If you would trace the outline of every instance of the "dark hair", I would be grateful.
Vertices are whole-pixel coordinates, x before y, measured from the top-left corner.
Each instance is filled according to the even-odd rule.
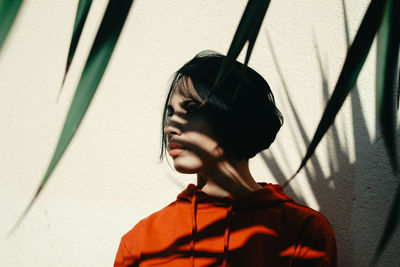
[[[198,102],[203,100],[203,104],[198,106],[198,110],[205,117],[217,134],[219,142],[227,155],[231,158],[236,160],[252,158],[261,151],[268,148],[274,140],[276,135],[283,123],[283,116],[275,105],[274,97],[268,84],[262,76],[249,67],[235,60],[226,75],[215,89],[214,86],[221,64],[225,56],[209,50],[201,52],[183,66],[174,74],[164,107],[162,122],[162,144],[160,157],[161,161],[167,146],[167,137],[163,130],[168,122],[167,113],[167,106],[175,88],[181,94]],[[193,85],[189,81],[189,77]]]

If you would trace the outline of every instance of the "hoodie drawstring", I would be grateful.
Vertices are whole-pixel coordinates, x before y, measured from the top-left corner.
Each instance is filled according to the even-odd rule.
[[[233,208],[232,206],[228,206],[227,210],[227,214],[226,217],[227,221],[225,230],[224,235],[224,253],[223,266],[228,266],[228,261],[229,243],[230,231],[231,217]]]
[[[197,196],[198,195],[194,194],[192,199],[191,206],[192,231],[192,234],[190,244],[190,267],[194,267],[194,247],[196,239],[197,229]],[[222,266],[229,266],[228,256],[229,254],[229,241],[231,230],[231,218],[233,211],[233,207],[234,206],[230,205],[227,207],[226,220],[226,225],[224,233],[224,249],[223,262]]]
[[[194,247],[197,230],[197,223],[196,216],[197,210],[196,212],[197,206],[197,195],[195,194],[194,193],[191,205],[191,209],[192,225],[192,235],[190,245],[190,258],[191,266],[194,267]]]

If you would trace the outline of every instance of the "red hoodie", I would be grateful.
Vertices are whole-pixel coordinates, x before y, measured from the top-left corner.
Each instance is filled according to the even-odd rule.
[[[280,185],[267,184],[261,189],[246,195],[237,197],[231,196],[219,198],[209,196],[192,184],[177,196],[177,200],[161,210],[140,221],[134,228],[122,237],[119,249],[113,267],[132,266],[237,266],[337,266],[336,245],[334,234],[329,223],[325,217],[316,211],[297,203],[286,195]]]

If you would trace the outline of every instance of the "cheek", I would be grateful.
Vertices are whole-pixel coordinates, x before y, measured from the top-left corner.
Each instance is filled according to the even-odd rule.
[[[191,152],[195,154],[199,157],[205,160],[208,159],[218,159],[221,155],[222,157],[223,152],[218,142],[214,138],[209,135],[197,132],[188,132],[187,135],[188,140],[190,140],[190,148]]]
[[[213,168],[223,154],[223,150],[219,147],[218,142],[214,139],[207,135],[196,132],[185,132],[185,140],[188,141],[186,145],[187,149],[180,154],[174,158],[174,166],[176,170],[181,173],[196,173],[204,171],[209,168]]]

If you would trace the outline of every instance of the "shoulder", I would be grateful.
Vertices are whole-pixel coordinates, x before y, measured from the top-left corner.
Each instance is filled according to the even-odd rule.
[[[160,227],[160,225],[169,224],[169,225],[173,224],[173,219],[174,215],[173,214],[177,212],[178,206],[179,205],[176,200],[162,209],[155,212],[139,221],[134,227],[123,236],[123,240],[124,239],[129,242],[140,239],[141,236],[146,236],[146,232],[153,231],[156,229],[156,226]]]
[[[331,266],[335,266],[336,258],[336,239],[331,225],[326,217],[318,211],[304,205],[294,202],[284,203],[282,218],[283,216],[285,222],[283,228],[287,230],[286,234],[293,240],[296,240],[297,247],[302,248],[303,250],[312,249],[309,251],[317,251],[325,253],[325,260],[335,263]]]
[[[303,230],[309,229],[313,232],[317,232],[322,235],[329,234],[333,235],[333,231],[331,226],[327,218],[321,213],[307,206],[298,203],[293,201],[294,202],[289,202],[284,204],[286,212],[296,219],[296,221]]]
[[[337,254],[336,239],[331,225],[326,217],[318,211],[304,205],[294,202],[284,203],[284,208],[287,218],[286,229],[289,229],[290,235],[295,238],[295,246],[288,247],[283,254],[288,253],[294,257],[297,261],[314,259],[316,261],[318,257],[319,266],[337,266]]]
[[[170,204],[164,208],[152,214],[138,222],[132,229],[122,236],[120,244],[114,264],[114,266],[134,266],[138,263],[144,248],[146,245],[146,241],[151,236],[157,235],[156,231],[157,232],[160,227],[156,226],[164,225],[166,220],[174,209],[176,205],[176,201]]]

